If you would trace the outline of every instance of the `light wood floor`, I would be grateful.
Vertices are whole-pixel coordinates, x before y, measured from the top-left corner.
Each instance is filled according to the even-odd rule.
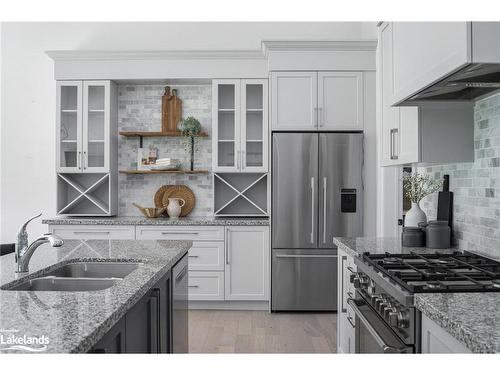
[[[336,353],[336,314],[270,313],[263,311],[232,311],[210,310],[189,310],[189,349],[191,353]]]

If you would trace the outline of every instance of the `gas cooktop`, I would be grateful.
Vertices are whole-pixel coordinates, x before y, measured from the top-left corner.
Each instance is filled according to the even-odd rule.
[[[431,254],[421,254],[414,252],[406,254],[377,254],[363,253],[362,259],[366,262],[408,291],[414,293],[472,292],[500,292],[500,262],[494,261],[476,254],[464,252],[441,253],[437,251]]]

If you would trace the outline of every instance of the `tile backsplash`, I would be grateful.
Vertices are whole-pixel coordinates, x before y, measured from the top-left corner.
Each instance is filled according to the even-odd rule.
[[[467,250],[472,250],[494,258],[500,258],[500,93],[476,102],[474,112],[474,138],[475,162],[423,167],[419,168],[419,172],[425,172],[440,180],[444,174],[450,174],[450,190],[454,192],[454,240],[460,249]],[[433,194],[422,201],[422,207],[429,219],[436,219],[437,194]]]
[[[189,186],[193,191],[196,198],[196,203],[191,215],[199,215],[208,216],[213,215],[212,175],[178,175],[174,174],[136,175],[119,174],[119,201],[118,216],[136,216],[141,214],[132,204],[134,202],[146,207],[154,206],[154,194],[162,185],[175,184],[183,184]],[[164,92],[164,85],[118,85],[118,122],[120,131],[159,131],[161,127],[161,98]],[[195,116],[200,122],[204,131],[209,132],[209,137],[195,140],[195,169],[202,169],[211,170],[212,156],[211,129],[211,85],[170,85],[172,89],[177,89],[182,102],[182,117]],[[178,158],[183,161],[182,168],[186,169],[190,168],[190,159],[187,146],[188,138],[180,137],[145,138],[143,140],[143,148],[147,149],[151,144],[158,149],[158,157],[163,158],[167,157]],[[118,161],[119,169],[137,169],[137,150],[139,146],[139,137],[119,137]]]

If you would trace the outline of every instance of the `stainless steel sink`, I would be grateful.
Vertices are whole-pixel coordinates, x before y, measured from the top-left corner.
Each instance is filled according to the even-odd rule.
[[[51,276],[71,278],[123,278],[138,268],[141,263],[123,262],[77,262],[73,263],[69,263],[43,275],[46,276]]]
[[[48,277],[44,277],[32,279],[18,285],[8,288],[8,290],[43,291],[70,291],[74,292],[83,291],[92,291],[103,290],[111,287],[120,279],[112,278],[76,278],[78,277],[63,278],[50,276]]]

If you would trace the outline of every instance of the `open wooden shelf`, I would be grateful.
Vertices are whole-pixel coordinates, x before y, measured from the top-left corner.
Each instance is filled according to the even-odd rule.
[[[120,131],[119,134],[126,137],[188,137],[184,135],[180,131],[164,132],[158,131],[160,132],[150,132],[130,131]],[[197,135],[193,137],[208,137],[208,134],[206,132],[202,132]]]
[[[171,174],[207,174],[210,172],[207,170],[171,170],[162,171],[152,170],[121,170],[118,172],[126,174],[166,174],[164,173]]]

